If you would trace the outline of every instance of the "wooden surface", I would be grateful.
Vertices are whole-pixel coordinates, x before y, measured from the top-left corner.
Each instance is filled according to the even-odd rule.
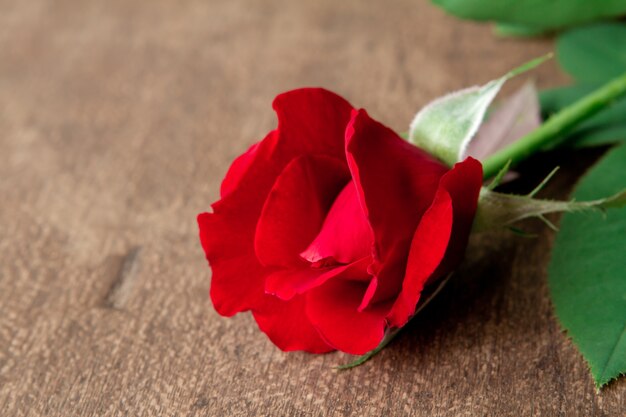
[[[342,374],[330,369],[350,359],[342,354],[281,353],[259,332],[248,314],[225,320],[214,312],[208,297],[210,274],[198,241],[195,216],[217,198],[219,183],[232,159],[277,123],[269,105],[275,94],[298,86],[321,85],[336,91],[390,126],[402,132],[419,106],[444,92],[487,80],[552,48],[550,40],[516,41],[495,39],[489,27],[453,20],[423,0],[379,2],[320,0],[314,2],[221,0],[203,1],[0,1],[0,367],[0,415],[5,416],[226,416],[268,415],[565,416],[617,416],[626,411],[626,381],[622,379],[596,394],[584,361],[557,325],[547,295],[546,268],[553,232],[533,223],[527,226],[540,233],[537,239],[522,239],[506,234],[475,240],[467,262],[452,282],[395,343],[367,365]],[[566,196],[577,168],[586,166],[579,154],[560,160],[567,167],[551,189]],[[538,86],[553,86],[566,81],[551,62],[534,72]],[[545,160],[536,162],[544,174],[549,168]]]

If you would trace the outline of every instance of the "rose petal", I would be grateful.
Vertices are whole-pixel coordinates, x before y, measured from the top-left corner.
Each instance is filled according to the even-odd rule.
[[[255,159],[259,148],[260,142],[259,142],[252,145],[246,152],[235,159],[231,165],[221,185],[220,194],[222,198],[231,193],[235,189],[236,189],[239,183],[248,171]]]
[[[373,234],[357,195],[355,184],[351,181],[338,195],[328,213],[319,234],[301,255],[305,259],[313,263],[330,257],[339,263],[350,263],[356,260],[372,254],[373,246]]]
[[[451,197],[442,186],[438,191],[432,204],[423,216],[416,230],[411,244],[405,276],[400,294],[396,299],[387,318],[390,326],[395,327],[401,327],[405,325],[409,318],[414,312],[422,290],[427,280],[439,265],[447,249],[452,229],[453,217],[453,210]]]
[[[284,351],[303,350],[312,353],[325,353],[335,349],[328,345],[319,334],[317,330],[312,326],[305,314],[305,300],[304,296],[297,296],[288,301],[279,300],[275,297],[267,296],[265,302],[260,311],[253,311],[253,315],[259,327],[270,339],[274,344]]]
[[[254,252],[254,232],[260,211],[268,191],[273,183],[271,175],[261,175],[275,151],[278,141],[278,132],[273,131],[251,152],[246,156],[241,169],[235,168],[232,174],[227,174],[226,185],[226,193],[223,198],[212,205],[214,213],[203,213],[198,216],[200,239],[207,258],[212,268],[211,291],[211,298],[218,313],[227,316],[250,309],[258,305],[265,295],[263,290],[264,274]],[[247,272],[241,275],[242,267]]]
[[[341,351],[357,355],[364,354],[378,346],[384,336],[385,326],[385,315],[389,308],[387,305],[382,305],[359,312],[358,309],[367,287],[367,283],[338,279],[337,277],[306,293],[306,313],[314,327],[318,330],[325,341],[330,345]]]
[[[349,179],[349,172],[344,162],[330,157],[318,155],[306,155],[293,159],[280,175],[269,193],[264,205],[256,228],[255,241],[255,252],[260,262],[266,266],[297,266],[304,263],[298,254],[308,245],[318,232],[333,201]]]
[[[346,126],[351,116],[352,106],[344,99],[336,94],[321,88],[302,88],[278,95],[272,103],[278,117],[278,127],[281,137],[281,141],[285,141],[285,149],[293,156],[295,151],[298,155],[307,154],[323,154],[345,160],[344,145],[344,137]]]
[[[400,138],[395,132],[370,118],[364,109],[352,112],[352,118],[346,130],[346,154],[351,173],[363,206],[374,233],[376,253],[379,262],[373,268],[373,272],[378,278],[378,285],[371,302],[382,301],[394,296],[400,291],[410,244],[413,234],[423,214],[430,205],[437,189],[440,178],[448,170],[445,166],[424,152]]]
[[[367,272],[367,268],[372,260],[369,256],[348,265],[344,265],[336,267],[324,268],[284,269],[276,271],[267,276],[265,283],[265,289],[266,293],[275,295],[280,298],[286,300],[291,299],[294,295],[303,293],[322,284],[330,279],[340,275],[342,279],[358,281],[367,281],[372,277]]]
[[[344,145],[346,124],[350,121],[352,106],[346,100],[336,94],[322,88],[304,88],[286,92],[277,96],[272,105],[278,117],[278,128],[270,133],[263,141],[253,145],[233,162],[222,183],[220,196],[225,197],[236,189],[245,188],[244,193],[260,194],[265,196],[279,174],[290,161],[298,156],[315,154],[333,156],[342,161],[345,160]]]
[[[475,215],[482,181],[483,172],[481,163],[472,157],[468,157],[463,161],[456,164],[441,180],[441,186],[447,190],[452,200],[454,217],[451,238],[444,258],[440,265],[429,280],[427,284],[441,276],[446,275],[450,272],[460,263],[464,256]]]
[[[302,88],[282,93],[275,98],[272,105],[278,116],[278,129],[270,133],[265,141],[272,140],[271,153],[259,152],[260,142],[253,145],[233,162],[221,184],[221,197],[226,196],[239,186],[244,178],[249,182],[254,182],[260,178],[270,180],[270,188],[276,177],[292,159],[301,155],[318,154],[336,157],[341,160],[345,160],[344,149],[344,137],[346,125],[350,119],[352,107],[346,100],[336,94],[322,88]],[[255,163],[258,158],[262,160]]]
[[[368,307],[376,292],[378,285],[378,278],[374,276],[370,281],[368,285],[364,295],[357,309],[360,312],[364,311]]]
[[[263,289],[264,279],[264,272],[254,255],[253,248],[246,240],[246,235],[251,241],[252,237],[245,226],[245,221],[238,223],[229,214],[219,215],[208,213],[203,213],[198,216],[201,242],[212,269],[212,274],[210,295],[215,308],[218,313],[225,316],[231,316],[238,312],[250,309],[261,304],[265,294]]]
[[[217,311],[223,315],[230,315],[259,306],[265,297],[264,286],[264,272],[256,259],[254,248],[254,236],[256,225],[266,198],[276,179],[290,161],[301,155],[315,153],[335,156],[343,160],[344,133],[352,107],[341,97],[322,89],[303,89],[284,93],[277,97],[273,105],[279,117],[279,129],[269,133],[266,138],[235,161],[224,179],[221,191],[223,198],[212,205],[214,214],[204,213],[199,215],[200,238],[208,260],[212,268],[211,297]]]

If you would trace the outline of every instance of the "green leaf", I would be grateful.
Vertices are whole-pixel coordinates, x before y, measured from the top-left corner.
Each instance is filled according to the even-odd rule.
[[[526,0],[505,1],[501,0],[433,0],[433,2],[458,17],[476,20],[490,20],[509,25],[513,27],[517,26],[524,29],[518,29],[518,34],[531,31],[528,27],[535,28],[535,31],[543,32],[626,14],[626,2],[622,0],[552,0],[548,1]]]
[[[538,36],[544,33],[544,30],[531,26],[524,25],[511,23],[497,23],[494,31],[497,36],[509,37],[531,37]]]
[[[575,130],[567,135],[567,144],[576,147],[603,145],[615,143],[626,139],[626,99],[620,99],[611,106],[606,108],[579,125]],[[540,100],[543,117],[547,118],[583,97],[598,88],[601,84],[584,84],[545,90],[540,93]]]
[[[603,83],[597,84],[582,84],[546,90],[540,93],[541,112],[548,116],[559,111],[601,87]],[[592,127],[597,127],[610,124],[626,123],[624,115],[626,112],[626,99],[622,99],[617,101],[610,106],[593,116],[580,125],[587,128]]]
[[[575,78],[578,82],[590,83],[605,82],[626,72],[626,25],[614,23],[615,24],[599,24],[575,29],[562,34],[557,41],[557,52],[558,60],[563,69]]]
[[[557,43],[557,59],[563,68],[578,80],[579,84],[567,87],[543,91],[540,96],[541,107],[544,117],[548,117],[593,91],[604,83],[626,72],[626,24],[599,24],[568,31],[559,37]],[[568,134],[568,143],[575,147],[603,145],[626,140],[626,99],[622,99],[600,112],[583,123],[574,131]]]
[[[601,145],[613,144],[617,142],[621,142],[626,141],[626,123],[621,123],[623,124],[611,125],[590,131],[583,130],[576,133],[572,139],[574,147],[602,146]]]
[[[626,371],[626,258],[626,208],[608,210],[605,218],[596,214],[571,213],[564,215],[554,245],[549,271],[549,286],[557,317],[589,364],[596,385],[600,387]],[[624,165],[626,160],[626,146],[622,145],[612,150],[583,178],[575,189],[574,196],[577,200],[594,199],[614,193],[625,187]]]
[[[551,57],[551,54],[547,56],[535,59],[517,68],[498,79],[492,81],[482,86],[471,87],[436,99],[417,113],[410,126],[409,137],[410,142],[442,160],[450,166],[462,159],[469,143],[480,126],[489,106],[505,82],[512,77],[535,67]]]

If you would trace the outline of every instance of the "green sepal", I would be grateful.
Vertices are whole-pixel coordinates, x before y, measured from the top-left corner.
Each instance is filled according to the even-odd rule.
[[[480,126],[491,103],[505,82],[515,76],[536,67],[551,57],[552,53],[543,57],[535,59],[511,71],[505,75],[482,86],[477,86],[458,91],[436,99],[418,112],[410,125],[409,136],[409,142],[425,150],[450,166],[463,159],[468,145]]]

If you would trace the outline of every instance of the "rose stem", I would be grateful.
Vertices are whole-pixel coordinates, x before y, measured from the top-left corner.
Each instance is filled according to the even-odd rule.
[[[496,174],[502,167],[510,161],[514,164],[528,157],[548,144],[560,138],[581,122],[592,116],[604,108],[612,104],[617,99],[626,94],[626,72],[606,84],[555,114],[538,128],[507,147],[502,149],[483,161],[484,178],[489,178]]]

